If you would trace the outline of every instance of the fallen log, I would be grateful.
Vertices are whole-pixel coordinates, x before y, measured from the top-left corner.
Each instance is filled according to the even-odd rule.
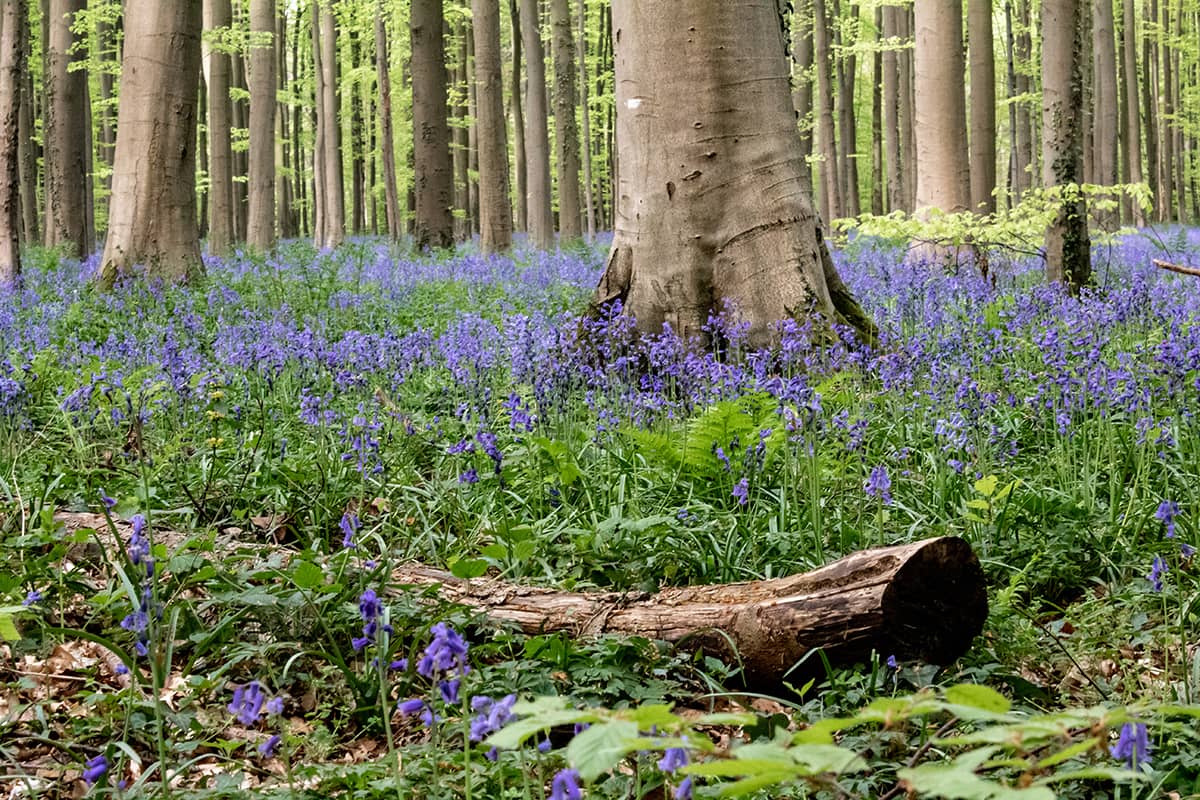
[[[564,630],[574,637],[616,632],[660,640],[730,660],[732,644],[743,667],[743,681],[749,686],[776,686],[803,656],[820,647],[833,663],[844,665],[868,661],[871,653],[947,665],[965,653],[982,628],[988,609],[982,569],[968,542],[958,537],[942,537],[913,543],[858,552],[808,573],[763,581],[670,588],[654,594],[599,592],[575,593],[518,585],[492,578],[458,579],[449,573],[417,565],[401,567],[392,574],[396,584],[421,587],[438,586],[442,598],[479,610],[490,618],[514,623],[528,634]]]

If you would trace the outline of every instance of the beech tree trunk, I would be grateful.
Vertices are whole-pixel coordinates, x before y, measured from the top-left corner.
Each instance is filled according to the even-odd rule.
[[[522,63],[522,37],[519,12],[517,0],[509,0],[509,5],[513,52],[511,102],[513,117],[513,126],[515,190],[516,213],[515,220],[515,230],[523,232],[528,231],[528,192],[527,181],[528,171],[525,141],[525,118],[522,100],[521,67]]]
[[[84,132],[90,129],[90,105],[88,101],[86,69],[70,69],[87,57],[84,52],[70,53],[78,37],[70,30],[77,13],[86,9],[86,0],[49,0],[49,15],[46,20],[48,48],[46,52],[44,161],[46,172],[46,195],[44,199],[46,211],[45,244],[49,247],[63,246],[73,255],[82,259],[92,251],[94,233],[88,229],[88,163],[90,156]]]
[[[593,186],[591,125],[590,120],[591,115],[588,84],[587,11],[587,0],[579,0],[579,45],[578,49],[580,100],[582,127],[582,147],[583,189],[585,207],[586,235],[589,243],[595,240],[596,228],[595,196]]]
[[[961,4],[956,0],[916,0],[914,8],[916,37],[915,52],[916,91],[915,98],[917,131],[937,133],[918,136],[916,159],[916,210],[919,215],[935,209],[948,213],[964,212],[971,207],[970,170],[968,161]]]
[[[1139,111],[1137,83],[1138,70],[1137,63],[1137,15],[1135,9],[1135,0],[1123,0],[1122,5],[1123,28],[1122,33],[1122,79],[1120,87],[1124,110],[1123,149],[1123,181],[1134,184],[1143,182],[1140,116]],[[1129,219],[1139,226],[1145,225],[1144,212],[1139,204],[1128,202],[1126,208]]]
[[[402,233],[402,222],[399,202],[391,94],[390,68],[387,33],[383,12],[384,0],[378,0],[374,18],[377,78],[379,89],[379,108],[378,113],[380,125],[381,153],[384,181],[386,217],[389,236],[393,242],[399,241]]]
[[[1023,99],[1016,103],[1016,118],[1014,180],[1014,199],[1018,202],[1033,185],[1035,176],[1033,118],[1032,107],[1029,100]],[[1019,0],[1016,4],[1018,28],[1013,46],[1016,62],[1015,95],[1023,98],[1032,91],[1031,79],[1028,73],[1032,52],[1032,38],[1030,30],[1029,0]]]
[[[569,0],[550,0],[549,5],[553,47],[556,163],[558,180],[559,222],[558,228],[562,242],[567,243],[582,239],[580,183],[580,160],[579,137],[576,114],[575,47]]]
[[[23,59],[27,12],[24,0],[3,0],[0,4],[0,287],[8,286],[16,281],[20,273],[21,204],[19,182],[20,171],[18,146],[20,102],[23,79]]]
[[[472,0],[478,126],[480,235],[480,248],[483,253],[504,252],[511,248],[513,227],[509,191],[509,176],[501,68],[500,12],[495,0]]]
[[[325,128],[324,146],[325,184],[323,195],[326,213],[326,234],[323,246],[329,248],[338,247],[345,239],[346,222],[340,125],[337,50],[337,28],[331,0],[322,3],[321,18],[321,45],[322,93],[321,106]]]
[[[813,0],[814,43],[817,78],[817,128],[820,157],[819,169],[821,178],[820,209],[824,224],[828,224],[844,215],[839,178],[839,158],[835,128],[832,66],[833,62],[830,44],[830,29],[825,0]]]
[[[705,340],[708,316],[732,303],[749,325],[747,347],[763,345],[778,337],[777,321],[820,313],[828,320],[848,323],[869,339],[875,329],[843,284],[830,259],[804,183],[781,19],[775,0],[730,4],[696,0],[660,0],[646,3],[619,2],[613,7],[618,155],[622,168],[613,247],[594,299],[599,308],[619,300],[644,333],[658,334],[666,323],[682,338]]]
[[[1159,138],[1158,125],[1157,70],[1155,65],[1157,50],[1153,45],[1152,38],[1143,25],[1142,35],[1143,54],[1141,75],[1143,110],[1143,117],[1145,124],[1146,180],[1154,195],[1151,213],[1154,219],[1159,219],[1158,214],[1162,189],[1158,142]],[[1145,18],[1152,23],[1157,20],[1157,3],[1153,0],[1148,0],[1145,4]]]
[[[39,148],[33,137],[35,112],[34,113],[35,92],[29,64],[31,49],[27,1],[20,0],[20,5],[23,10],[18,18],[21,30],[17,32],[21,49],[19,54],[20,92],[18,130],[19,188],[22,221],[21,235],[24,242],[40,242],[39,208],[37,192]]]
[[[840,24],[840,0],[833,0],[833,18],[836,23],[834,37],[836,48],[841,54],[836,60],[839,149],[841,156],[838,166],[843,216],[856,217],[861,213],[857,164],[858,159],[857,124],[854,100],[854,89],[857,66],[853,39],[843,39],[853,35],[858,25],[846,26]],[[856,21],[858,16],[857,2],[849,2],[850,19]]]
[[[906,206],[901,171],[910,167],[901,162],[902,146],[900,124],[900,103],[899,38],[901,9],[893,5],[882,6],[882,34],[884,38],[882,60],[882,93],[885,154],[884,153],[888,201],[888,211],[904,210]]]
[[[418,249],[452,247],[454,243],[453,202],[454,183],[446,100],[447,75],[443,39],[444,20],[441,0],[412,0],[410,26],[412,50],[412,73],[415,197],[416,201],[415,242]]]
[[[1042,70],[1043,90],[1043,186],[1048,187],[1067,187],[1056,219],[1046,233],[1046,268],[1050,282],[1064,282],[1073,292],[1090,281],[1090,249],[1085,202],[1081,194],[1068,188],[1083,183],[1083,138],[1082,121],[1083,99],[1083,59],[1088,56],[1083,34],[1083,0],[1048,0],[1042,4],[1043,62]]]
[[[527,163],[527,178],[528,228],[530,243],[539,250],[552,250],[555,246],[548,130],[548,113],[546,95],[545,59],[541,36],[538,0],[520,0],[520,22],[523,48],[526,58],[525,142]]]
[[[812,0],[798,0],[792,22],[792,52],[795,68],[793,76],[793,104],[796,111],[799,133],[801,156],[804,160],[802,180],[805,193],[811,197],[816,197],[812,177],[811,157],[813,153],[813,83],[811,74],[813,65],[813,27],[810,22],[812,15]]]
[[[325,160],[327,127],[324,121],[323,98],[324,92],[323,87],[324,75],[322,67],[321,28],[320,4],[314,0],[311,5],[311,37],[314,87],[312,113],[314,136],[314,147],[312,153],[313,234],[314,244],[318,249],[324,248],[329,237],[325,196],[326,176],[326,165]]]
[[[970,173],[971,205],[974,211],[987,214],[996,212],[996,118],[995,73],[992,9],[992,0],[968,0],[968,29],[971,99]]]
[[[467,211],[469,201],[468,192],[468,149],[466,98],[466,55],[465,38],[468,34],[460,24],[458,37],[448,25],[445,29],[445,36],[448,41],[458,40],[456,64],[449,72],[451,101],[449,108],[449,123],[451,134],[452,169],[454,177],[453,195],[455,240],[461,242],[469,238],[469,223]]]
[[[895,655],[899,659],[948,664],[965,654],[987,620],[988,606],[982,570],[969,544],[960,538],[944,537],[855,553],[809,573],[764,581],[666,589],[656,594],[602,593],[569,593],[510,584],[494,579],[460,580],[445,572],[417,566],[402,567],[392,572],[393,583],[408,586],[438,586],[442,599],[476,608],[493,619],[514,623],[529,634],[564,630],[577,637],[612,633],[640,636],[739,662],[748,687],[777,688],[791,669],[808,653],[820,647],[833,664],[848,665],[869,661],[873,654]]]
[[[174,280],[188,279],[202,271],[196,213],[195,177],[198,76],[200,70],[201,0],[175,0],[167,5],[158,0],[126,0],[125,33],[120,104],[108,236],[98,279],[102,286],[111,286],[120,275],[130,273],[135,265],[144,265],[147,277]]]
[[[899,58],[900,86],[900,126],[903,149],[900,160],[904,187],[904,204],[901,209],[910,213],[915,209],[916,195],[917,167],[915,121],[915,74],[913,53],[911,48],[900,51]],[[901,7],[898,11],[900,26],[899,35],[904,42],[914,42],[913,29],[913,10],[909,7]]]
[[[251,43],[249,84],[250,90],[248,182],[248,212],[247,245],[262,252],[271,249],[276,242],[275,205],[276,62],[276,15],[275,0],[250,0]]]
[[[235,237],[233,176],[231,83],[231,63],[229,54],[222,49],[205,43],[207,106],[209,199],[208,236],[208,251],[215,256],[226,256],[230,251]],[[207,32],[227,29],[232,23],[231,0],[204,0],[204,28]]]
[[[883,153],[883,121],[882,116],[883,96],[882,91],[883,73],[881,45],[882,25],[882,7],[876,7],[874,17],[876,36],[875,49],[872,55],[873,84],[872,89],[872,145],[871,213],[878,216],[884,214],[884,191],[885,187]]]
[[[1115,28],[1112,0],[1093,0],[1092,49],[1093,53],[1094,95],[1092,138],[1094,181],[1103,186],[1114,186],[1118,180],[1118,116],[1116,71]],[[1116,228],[1117,216],[1113,211],[1097,211],[1097,221],[1104,230]]]

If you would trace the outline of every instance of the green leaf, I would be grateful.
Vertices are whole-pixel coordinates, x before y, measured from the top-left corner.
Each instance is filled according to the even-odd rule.
[[[684,774],[714,777],[745,777],[759,775],[776,775],[776,782],[801,776],[801,771],[796,765],[773,759],[749,758],[712,760],[690,765],[680,769]]]
[[[1098,747],[1101,741],[1099,737],[1091,737],[1080,742],[1074,744],[1038,762],[1038,769],[1044,769],[1059,764],[1074,757],[1088,752],[1094,748]]]
[[[945,698],[948,702],[997,714],[1005,714],[1010,710],[1011,704],[1008,699],[994,689],[986,686],[974,684],[959,684],[948,688],[945,692]]]
[[[296,586],[303,590],[314,589],[324,583],[324,573],[320,566],[310,561],[299,561],[292,571],[291,577]]]
[[[995,493],[998,482],[997,475],[991,474],[977,480],[974,484],[974,488],[977,493],[990,498]]]
[[[595,722],[596,716],[593,712],[570,709],[561,709],[556,711],[546,711],[535,716],[525,717],[511,723],[488,738],[484,744],[489,747],[497,747],[501,749],[514,749],[520,747],[530,736],[541,731],[561,725],[568,725],[580,722]]]
[[[790,748],[789,752],[793,759],[804,766],[808,774],[832,773],[837,774],[861,771],[867,769],[866,761],[852,751],[830,744],[800,744]]]
[[[967,508],[986,511],[991,509],[991,505],[988,500],[980,499],[972,499],[965,502]]]
[[[956,800],[1055,800],[1056,794],[1048,788],[1036,786],[1026,789],[1015,789],[984,779],[974,773],[972,765],[961,763],[961,758],[950,764],[924,764],[914,768],[899,770],[898,778],[911,789],[919,794]]]
[[[625,755],[639,747],[639,731],[636,723],[624,720],[613,720],[595,724],[575,736],[568,745],[566,755],[568,760],[579,772],[584,781],[591,782],[604,773],[616,767]]]
[[[783,772],[769,772],[747,777],[732,783],[721,786],[717,792],[717,797],[741,797],[757,791],[781,784],[794,779],[794,774]]]
[[[10,642],[17,641],[21,639],[20,633],[15,624],[15,614],[8,608],[4,608],[0,610],[0,638]]]
[[[680,720],[672,711],[672,706],[665,704],[652,704],[638,707],[627,714],[627,719],[635,723],[642,731],[655,726],[661,729],[672,730],[679,724]]]
[[[489,565],[485,559],[464,559],[455,562],[451,567],[451,572],[455,577],[468,580],[479,577],[485,574]]]

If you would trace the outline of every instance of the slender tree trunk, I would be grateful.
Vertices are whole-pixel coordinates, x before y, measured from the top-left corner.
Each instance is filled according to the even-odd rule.
[[[46,52],[44,160],[46,172],[46,214],[45,243],[48,247],[63,246],[74,256],[82,258],[91,253],[94,233],[88,229],[87,184],[89,179],[87,142],[84,133],[90,126],[86,70],[70,68],[85,59],[84,52],[70,53],[77,39],[71,28],[76,14],[86,9],[86,0],[51,0],[46,21],[48,48]]]
[[[12,285],[20,274],[21,207],[19,150],[18,145],[19,131],[20,97],[22,91],[25,44],[22,40],[27,34],[27,12],[25,0],[1,0],[0,5],[0,287]]]
[[[525,117],[523,109],[521,75],[522,53],[522,34],[517,0],[509,0],[513,53],[511,101],[513,114],[514,170],[516,180],[515,192],[516,208],[515,229],[524,232],[528,231],[528,188],[527,184],[528,166],[525,139]]]
[[[40,242],[39,207],[37,193],[39,148],[33,137],[35,113],[34,107],[35,97],[34,86],[29,65],[31,50],[27,0],[20,0],[18,18],[21,29],[17,33],[21,50],[17,60],[21,84],[20,89],[18,129],[19,189],[22,220],[22,240],[26,242]]]
[[[1159,220],[1162,192],[1158,142],[1159,138],[1158,126],[1157,71],[1155,63],[1157,51],[1148,32],[1144,25],[1143,30],[1142,86],[1143,114],[1145,124],[1146,170],[1145,174],[1154,194],[1154,219]],[[1152,0],[1146,0],[1146,20],[1157,21],[1157,4]]]
[[[478,147],[478,103],[476,73],[476,59],[473,32],[474,23],[473,19],[467,31],[467,52],[466,71],[467,83],[468,153],[468,209],[469,229],[472,235],[479,233],[479,191],[478,178],[479,170]]]
[[[339,115],[337,46],[337,28],[332,6],[332,0],[328,0],[328,5],[323,5],[321,16],[321,35],[322,103],[325,131],[324,143],[325,179],[324,195],[326,210],[326,237],[325,246],[331,248],[339,246],[344,240],[346,228],[342,154]]]
[[[525,139],[527,162],[528,219],[530,242],[538,250],[551,250],[555,246],[548,130],[548,117],[544,50],[542,44],[538,0],[520,0],[520,17],[522,37],[527,66],[527,84],[525,110]]]
[[[1033,185],[1035,172],[1034,155],[1033,118],[1030,100],[1022,99],[1016,103],[1016,143],[1014,173],[1014,199],[1019,202]],[[1026,98],[1031,91],[1031,81],[1028,71],[1030,67],[1032,39],[1029,29],[1029,0],[1019,0],[1016,4],[1019,29],[1014,42],[1014,49],[1016,56],[1016,97]]]
[[[835,29],[835,40],[842,55],[837,61],[838,94],[837,101],[841,159],[839,181],[844,215],[856,218],[861,212],[857,164],[858,158],[857,124],[854,100],[857,65],[853,39],[842,40],[843,35],[853,37],[857,29],[858,7],[857,2],[849,2],[849,19],[853,25],[846,26],[838,25]],[[834,0],[834,20],[840,17],[839,1]]]
[[[1092,138],[1094,181],[1101,185],[1110,186],[1118,183],[1118,113],[1114,21],[1112,0],[1092,0],[1093,23],[1092,30],[1093,71],[1095,84]],[[1118,221],[1116,214],[1110,211],[1097,211],[1097,222],[1105,230],[1114,230]]]
[[[1177,116],[1172,126],[1174,159],[1172,165],[1174,182],[1175,212],[1177,221],[1184,222],[1187,216],[1186,207],[1187,202],[1184,184],[1184,167],[1187,157],[1184,145],[1183,123],[1180,117],[1186,113],[1181,99],[1183,76],[1181,65],[1180,48],[1171,46],[1170,50],[1174,79],[1169,84],[1172,106]],[[1175,6],[1176,15],[1174,33],[1178,36],[1183,36],[1183,2],[1178,2]]]
[[[275,0],[250,0],[250,19],[252,38],[250,57],[250,77],[248,222],[247,243],[251,247],[264,252],[275,245],[276,227],[275,223],[276,87],[276,15]]]
[[[1160,82],[1155,82],[1161,110],[1159,124],[1159,183],[1160,187],[1159,200],[1159,221],[1168,222],[1175,220],[1174,207],[1173,163],[1175,158],[1173,130],[1175,110],[1172,95],[1173,69],[1171,51],[1168,42],[1170,31],[1170,0],[1162,0],[1159,19],[1162,33],[1160,40],[1158,60]]]
[[[206,42],[203,46],[205,53],[205,81],[207,89],[207,125],[209,191],[208,250],[215,256],[226,256],[230,251],[235,237],[234,208],[232,134],[232,108],[230,100],[231,74],[229,54],[220,48],[215,48]],[[204,30],[211,31],[227,28],[232,24],[231,0],[204,0]]]
[[[98,281],[110,287],[119,275],[130,273],[135,265],[144,265],[148,278],[185,279],[202,272],[196,213],[195,176],[198,75],[200,70],[201,0],[175,0],[167,5],[158,0],[126,0],[125,33],[121,91],[109,231]]]
[[[1135,0],[1122,0],[1123,29],[1122,34],[1122,61],[1123,69],[1120,87],[1124,111],[1123,150],[1124,169],[1123,180],[1127,183],[1137,184],[1143,181],[1140,120],[1137,86],[1138,71],[1137,62],[1137,48],[1138,36]],[[1145,225],[1144,212],[1139,204],[1127,201],[1127,217],[1140,227]]]
[[[821,198],[819,205],[823,221],[827,224],[833,220],[844,216],[843,202],[840,191],[839,176],[839,161],[834,118],[834,95],[832,69],[833,60],[830,43],[830,29],[825,0],[813,0],[814,43],[817,77],[817,89],[818,143],[820,152]]]
[[[313,170],[312,193],[314,200],[313,231],[314,245],[321,250],[326,247],[330,237],[328,219],[326,193],[327,177],[326,153],[328,148],[326,144],[327,128],[323,103],[324,91],[324,71],[322,67],[321,28],[320,3],[314,0],[311,5],[312,16],[311,32],[314,90],[312,111],[314,136],[314,147],[312,155]]]
[[[580,168],[579,136],[576,118],[575,52],[573,31],[569,0],[549,0],[550,18],[553,46],[556,162],[558,175],[559,229],[561,240],[565,243],[579,240],[582,236],[579,174]]]
[[[202,55],[202,67],[199,77],[197,92],[198,102],[196,148],[199,172],[207,176],[211,176],[208,154],[209,150],[208,138],[209,124],[207,116],[207,108],[208,86],[203,65],[204,59]],[[197,224],[200,239],[208,239],[208,224],[210,217],[210,208],[211,188],[204,188],[199,191]]]
[[[381,152],[383,171],[388,232],[392,241],[398,242],[402,234],[402,223],[399,201],[395,152],[395,137],[393,125],[390,71],[387,31],[383,12],[384,0],[377,0],[374,23],[375,35],[377,79],[379,88],[379,108],[378,115],[380,123]]]
[[[234,240],[243,242],[247,240],[248,218],[248,160],[246,150],[233,150],[233,226]],[[231,98],[231,124],[234,131],[246,132],[249,126],[247,102],[244,98],[248,93],[244,58],[239,50],[230,55],[230,84],[236,95]],[[240,20],[235,18],[233,25],[237,29],[241,29]]]
[[[587,242],[594,242],[596,231],[596,220],[593,184],[591,126],[590,124],[589,79],[587,65],[588,57],[587,40],[587,0],[579,0],[579,78],[582,127],[583,190],[584,194]]]
[[[961,4],[956,0],[915,0],[916,129],[920,131],[938,131],[936,136],[919,136],[917,144],[917,213],[927,213],[933,208],[951,214],[970,209],[970,174],[967,148]]]
[[[904,187],[904,203],[901,209],[909,213],[915,209],[916,197],[917,167],[915,121],[915,82],[914,55],[912,49],[906,49],[900,52],[899,66],[900,80],[899,115],[901,138],[903,145],[900,162]],[[915,46],[912,7],[904,7],[897,12],[901,27],[899,34],[902,40]]]
[[[99,156],[106,169],[103,185],[106,191],[111,190],[111,170],[113,163],[115,140],[116,99],[114,75],[107,69],[101,68],[97,75],[100,94]],[[97,25],[98,54],[103,61],[114,59],[119,63],[119,55],[116,51],[114,26],[105,20],[100,20]]]
[[[276,196],[279,238],[290,239],[299,236],[299,227],[296,220],[296,200],[293,190],[292,176],[298,173],[298,169],[291,157],[292,150],[291,146],[292,138],[299,133],[292,129],[288,103],[278,100],[276,108],[276,144],[275,151],[276,173]],[[277,69],[277,98],[288,90],[287,59],[287,10],[276,8],[275,61]]]
[[[443,40],[444,19],[441,0],[412,0],[410,27],[412,47],[412,82],[413,104],[415,212],[415,240],[417,248],[448,248],[454,245],[453,200],[453,165],[451,157],[446,95],[447,77]]]
[[[971,98],[970,177],[972,209],[988,215],[996,212],[996,118],[995,73],[992,10],[992,0],[968,0],[968,26]]]
[[[357,236],[365,232],[367,223],[366,192],[366,165],[365,161],[367,152],[366,140],[365,114],[360,99],[363,93],[363,88],[357,78],[350,86],[350,140],[351,204],[351,231]],[[360,46],[357,33],[351,39],[351,66],[356,70],[360,62]]]
[[[450,75],[452,101],[450,108],[450,118],[452,165],[454,176],[454,224],[456,241],[464,241],[470,237],[470,225],[468,217],[469,194],[468,189],[468,147],[466,97],[466,37],[470,35],[464,24],[459,27],[457,61]],[[452,31],[447,27],[446,36],[448,40],[453,41]]]
[[[888,212],[906,209],[905,195],[902,180],[902,170],[909,167],[901,162],[902,141],[900,126],[900,79],[898,49],[901,9],[893,5],[881,6],[883,38],[882,71],[883,117],[885,148],[886,179],[888,194]]]
[[[1083,93],[1083,61],[1087,56],[1087,44],[1084,38],[1084,0],[1048,0],[1042,3],[1043,64],[1042,69],[1043,93],[1043,186],[1048,187],[1068,187],[1082,183],[1082,154],[1084,133],[1082,129]],[[1075,191],[1063,197],[1057,218],[1048,230],[1046,237],[1047,276],[1051,282],[1065,282],[1074,292],[1090,281],[1090,244],[1088,235],[1086,207],[1082,195]]]
[[[792,51],[794,62],[793,87],[793,100],[798,122],[800,145],[804,166],[802,178],[807,196],[815,198],[811,161],[813,153],[813,84],[812,80],[813,48],[812,0],[798,0],[792,22]]]
[[[668,15],[652,4],[618,3],[613,7],[617,123],[621,163],[638,166],[622,172],[616,231],[608,263],[594,299],[600,308],[619,300],[643,332],[658,334],[668,324],[680,337],[707,339],[709,315],[731,301],[748,325],[746,347],[760,346],[778,337],[778,321],[819,312],[829,321],[846,321],[870,338],[875,330],[842,283],[830,259],[808,197],[803,193],[802,170],[785,58],[786,49],[777,0],[719,3],[708,0],[675,0]]]
[[[881,35],[882,27],[882,7],[876,6],[875,13],[876,47],[872,55],[873,66],[872,113],[872,178],[870,182],[872,187],[872,213],[881,216],[884,212],[884,199],[883,130],[882,107],[883,103],[882,82],[882,53],[878,39]]]
[[[512,243],[512,216],[509,195],[509,179],[501,68],[500,13],[496,0],[472,0],[478,121],[479,172],[480,247],[483,254],[508,251]]]

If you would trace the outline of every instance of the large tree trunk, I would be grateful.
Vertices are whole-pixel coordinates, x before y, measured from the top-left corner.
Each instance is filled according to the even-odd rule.
[[[935,209],[948,213],[964,212],[971,207],[963,60],[961,4],[956,0],[916,0],[914,8],[915,19],[916,129],[923,132],[936,131],[936,135],[920,135],[917,144],[916,212],[920,214]]]
[[[450,134],[447,118],[447,77],[443,38],[443,20],[442,0],[412,0],[410,26],[412,50],[412,76],[414,155],[414,179],[416,199],[415,242],[418,249],[452,247],[454,243],[453,204],[453,165],[450,149]]]
[[[559,233],[563,243],[578,240],[582,237],[579,173],[580,167],[579,135],[576,119],[575,55],[572,19],[568,0],[549,0],[553,48],[556,162],[558,179],[559,218]]]
[[[387,33],[383,12],[384,0],[378,0],[374,19],[377,79],[379,88],[380,147],[383,170],[388,233],[392,241],[399,241],[402,231],[402,222],[399,202],[391,94],[390,65],[388,52]]]
[[[15,282],[20,272],[20,240],[21,226],[19,177],[20,171],[18,146],[20,102],[23,79],[24,37],[26,33],[26,9],[24,0],[2,0],[0,7],[0,287],[5,287]]]
[[[234,239],[234,205],[232,135],[232,107],[230,99],[231,77],[230,55],[224,50],[205,43],[207,106],[209,196],[208,249],[212,255],[225,256],[230,252]],[[204,29],[211,32],[227,28],[232,24],[231,0],[204,0]]]
[[[346,223],[340,124],[337,49],[337,28],[331,0],[322,3],[321,24],[321,68],[323,73],[321,106],[325,128],[324,146],[325,182],[323,193],[326,215],[326,235],[323,247],[332,248],[339,246],[345,238]]]
[[[250,88],[248,186],[248,214],[247,245],[261,251],[269,250],[275,243],[275,186],[276,52],[274,39],[276,32],[276,15],[275,0],[250,0],[251,43],[249,84]]]
[[[990,214],[996,212],[996,118],[995,73],[992,10],[992,0],[970,0],[968,27],[971,95],[970,180],[972,209],[977,212]]]
[[[509,0],[509,5],[513,53],[511,99],[513,118],[514,163],[516,212],[514,226],[517,231],[526,232],[528,228],[528,194],[527,181],[528,171],[525,141],[525,118],[522,100],[521,72],[522,56],[522,38],[519,12],[517,0]]]
[[[837,277],[804,186],[780,15],[775,0],[731,4],[681,0],[667,4],[617,2],[613,12],[619,162],[636,167],[621,170],[614,243],[594,300],[601,307],[619,299],[644,333],[658,334],[666,323],[680,336],[705,338],[708,318],[731,302],[749,325],[747,346],[764,345],[778,337],[776,322],[819,312],[828,320],[848,323],[869,337],[874,328]]]
[[[988,608],[982,570],[969,544],[960,538],[944,537],[857,553],[805,574],[755,582],[675,588],[631,597],[628,593],[568,593],[509,584],[495,579],[460,580],[444,572],[422,567],[402,567],[392,573],[394,585],[438,586],[444,599],[478,609],[491,618],[516,624],[529,634],[564,630],[577,637],[612,633],[638,636],[672,643],[686,649],[738,661],[746,685],[764,689],[778,688],[789,671],[804,657],[819,648],[832,663],[846,665],[867,662],[874,654],[947,665],[963,655],[983,628]]]
[[[1042,3],[1043,69],[1043,183],[1045,187],[1069,187],[1083,183],[1082,164],[1083,135],[1082,124],[1083,97],[1082,60],[1088,56],[1083,34],[1083,0],[1053,0]],[[1090,249],[1085,202],[1080,192],[1068,190],[1061,202],[1057,217],[1046,233],[1046,266],[1048,279],[1053,282],[1065,282],[1073,292],[1090,281]]]
[[[819,169],[821,188],[819,205],[824,224],[828,224],[844,215],[839,178],[839,161],[834,118],[834,95],[832,69],[833,59],[831,54],[829,21],[827,16],[825,0],[813,0],[814,43],[817,78],[817,128],[820,157]]]
[[[46,210],[45,243],[48,247],[63,246],[73,255],[82,258],[92,252],[94,231],[88,230],[88,161],[90,157],[84,133],[90,125],[86,70],[77,68],[86,57],[82,51],[70,54],[77,39],[71,28],[77,13],[86,9],[86,0],[50,0],[47,20],[48,48],[46,54],[44,159],[46,171]]]
[[[500,12],[495,0],[472,0],[477,95],[479,168],[480,247],[483,253],[505,252],[511,247],[513,227],[509,191],[508,160],[501,74]]]
[[[189,278],[202,270],[196,214],[195,177],[197,96],[200,65],[201,0],[175,0],[167,5],[158,0],[126,0],[125,40],[112,199],[107,242],[99,276],[100,285],[111,286],[119,275],[130,273],[135,265],[144,265],[148,277],[177,280]]]
[[[1117,101],[1116,60],[1113,5],[1111,0],[1093,0],[1094,17],[1092,30],[1094,62],[1093,69],[1095,85],[1092,137],[1092,144],[1094,163],[1094,182],[1109,187],[1118,182],[1118,121],[1119,113]],[[1097,211],[1097,220],[1103,229],[1112,230],[1117,226],[1118,218],[1114,211]]]
[[[526,57],[525,141],[528,173],[527,178],[529,239],[532,245],[539,250],[550,250],[554,248],[554,223],[552,205],[552,187],[550,166],[544,49],[542,44],[538,0],[520,0],[520,23],[523,47]]]

